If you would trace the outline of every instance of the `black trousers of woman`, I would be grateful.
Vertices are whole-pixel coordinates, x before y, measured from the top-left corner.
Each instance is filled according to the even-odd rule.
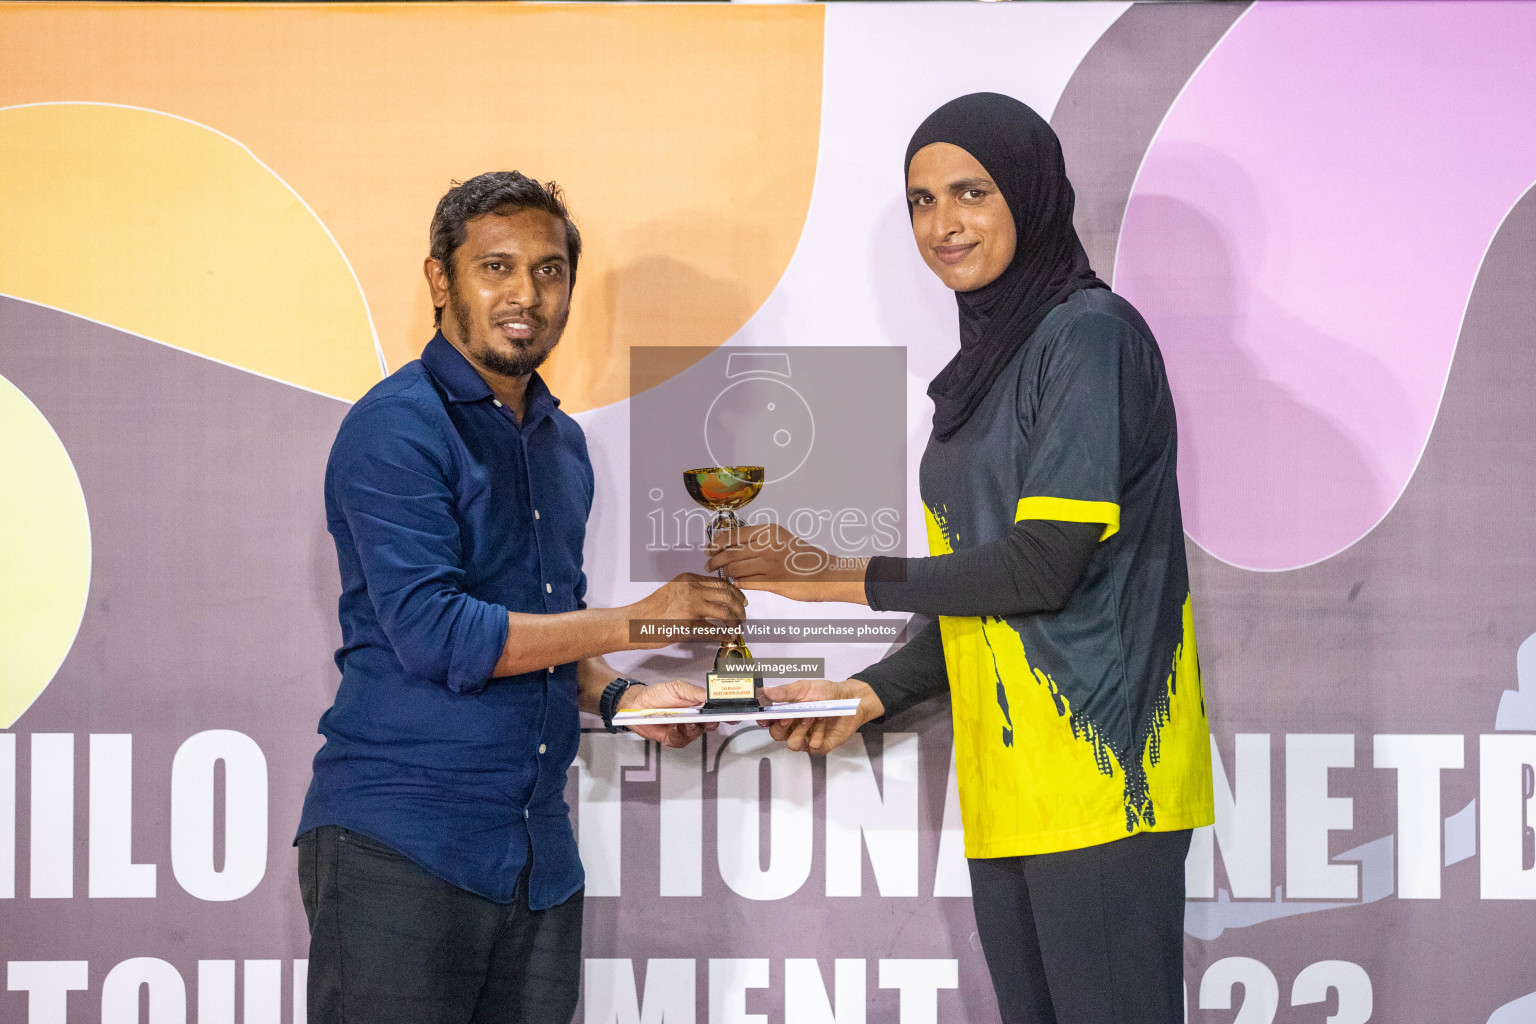
[[[1021,857],[969,860],[975,918],[1004,1024],[1183,1024],[1183,930],[1185,891],[1184,863],[1191,836],[1189,831],[1141,833],[1113,842],[1077,850]]]

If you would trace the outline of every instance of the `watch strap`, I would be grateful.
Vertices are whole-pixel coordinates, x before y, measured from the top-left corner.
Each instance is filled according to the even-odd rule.
[[[631,686],[644,685],[626,677],[618,677],[607,685],[601,695],[599,703],[599,713],[605,728],[609,733],[628,731],[624,726],[614,726],[613,717],[618,707],[618,702],[624,692]]]

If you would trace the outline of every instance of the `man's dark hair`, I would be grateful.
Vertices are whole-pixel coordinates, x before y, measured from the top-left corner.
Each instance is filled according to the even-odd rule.
[[[563,220],[567,239],[570,285],[574,287],[581,246],[580,234],[566,207],[563,193],[555,182],[542,183],[514,170],[483,173],[461,183],[455,182],[439,202],[431,222],[429,240],[429,255],[440,263],[451,287],[455,272],[453,255],[466,239],[468,221],[489,213],[507,213],[522,209],[542,210]],[[435,323],[441,326],[442,306],[435,309]]]

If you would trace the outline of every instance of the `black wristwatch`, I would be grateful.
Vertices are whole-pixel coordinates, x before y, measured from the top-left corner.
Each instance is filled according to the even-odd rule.
[[[607,685],[601,695],[599,703],[599,713],[605,728],[610,734],[628,730],[624,726],[614,726],[613,718],[618,706],[618,702],[624,692],[631,686],[645,685],[625,677],[619,677]]]

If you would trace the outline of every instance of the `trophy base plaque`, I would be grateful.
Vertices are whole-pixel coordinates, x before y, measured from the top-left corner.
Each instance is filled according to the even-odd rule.
[[[706,676],[706,700],[702,707],[704,712],[760,710],[768,705],[762,698],[761,680],[753,676],[726,672],[708,672]]]
[[[714,670],[706,674],[706,700],[702,709],[707,712],[751,710],[760,710],[768,704],[762,693],[762,678],[739,671],[742,663],[751,658],[751,654],[740,640],[725,642],[716,656]]]

